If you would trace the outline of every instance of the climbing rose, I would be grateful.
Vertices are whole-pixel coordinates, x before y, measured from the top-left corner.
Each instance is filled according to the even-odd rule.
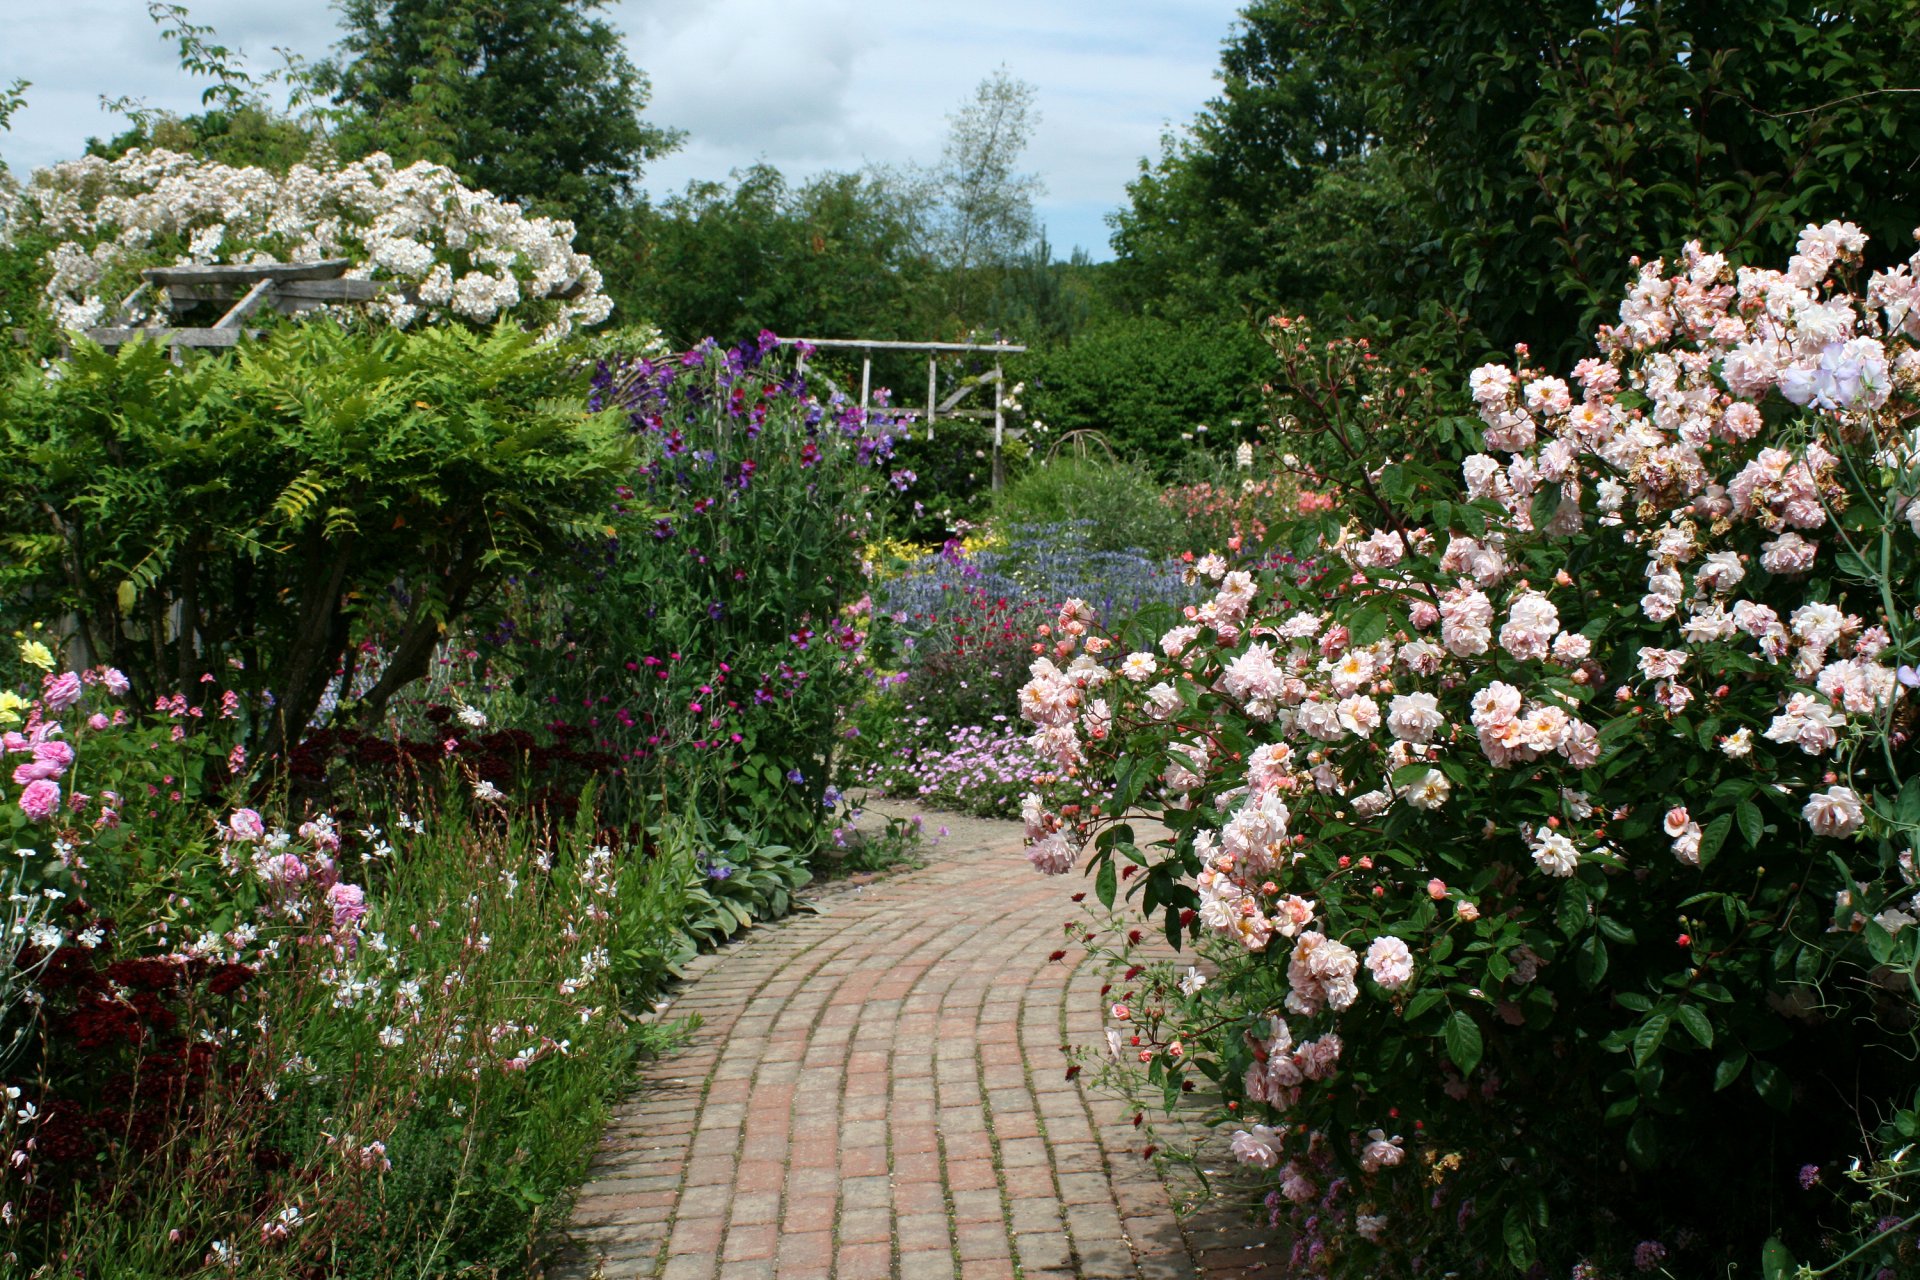
[[[1850,835],[1864,824],[1864,810],[1860,797],[1851,789],[1844,786],[1832,786],[1827,792],[1814,794],[1803,807],[1803,816],[1816,835],[1840,838]]]
[[[1401,988],[1411,979],[1414,966],[1408,945],[1398,937],[1384,936],[1373,940],[1366,953],[1365,963],[1374,980],[1384,989],[1391,991]]]
[[[1271,1127],[1256,1124],[1249,1130],[1236,1130],[1231,1142],[1231,1152],[1242,1164],[1249,1164],[1264,1169],[1272,1169],[1278,1162],[1278,1135]]]

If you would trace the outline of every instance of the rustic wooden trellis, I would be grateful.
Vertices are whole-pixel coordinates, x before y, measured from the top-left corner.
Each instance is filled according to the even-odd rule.
[[[1001,357],[1026,353],[1025,345],[1001,343],[989,344],[897,341],[893,340],[792,338],[780,340],[785,344],[822,348],[854,349],[863,352],[859,403],[864,407],[870,404],[872,355],[873,350],[923,351],[927,353],[927,390],[925,411],[893,405],[889,410],[897,417],[926,423],[927,439],[932,440],[935,422],[941,418],[993,421],[992,485],[1000,489],[1003,475],[1002,452],[1005,439],[1024,436],[1023,429],[1007,427],[1005,381]],[[938,400],[937,358],[943,353],[970,353],[976,351],[994,354],[993,370],[964,380],[945,400]],[[993,407],[959,407],[963,401],[986,385],[993,388]],[[824,379],[835,391],[842,390],[829,379]],[[804,356],[797,367],[805,368]]]

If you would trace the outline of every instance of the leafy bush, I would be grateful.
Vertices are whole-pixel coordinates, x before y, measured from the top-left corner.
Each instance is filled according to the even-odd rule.
[[[1270,1175],[1272,1218],[1291,1222],[1297,1265],[1344,1277],[1460,1273],[1613,1275],[1660,1266],[1700,1275],[1763,1260],[1771,1276],[1820,1251],[1831,1221],[1796,1183],[1803,1166],[1835,1167],[1912,1094],[1920,951],[1914,908],[1920,799],[1912,758],[1920,522],[1920,301],[1908,266],[1850,288],[1864,237],[1839,223],[1807,228],[1785,273],[1741,268],[1691,246],[1679,263],[1650,262],[1572,387],[1525,359],[1473,373],[1477,425],[1454,420],[1427,386],[1389,371],[1361,343],[1320,343],[1298,322],[1275,325],[1281,395],[1344,497],[1318,544],[1345,569],[1308,591],[1290,575],[1207,568],[1219,589],[1184,626],[1103,631],[1077,602],[1060,611],[1053,654],[1021,698],[1055,767],[1112,785],[1116,810],[1160,818],[1173,838],[1144,845],[1128,823],[1091,819],[1071,792],[1028,813],[1036,865],[1065,872],[1091,836],[1096,895],[1159,917],[1169,938],[1203,937],[1220,970],[1211,982],[1123,984],[1113,1018],[1139,1039],[1149,1081],[1176,1094],[1195,1070],[1216,1081],[1236,1115],[1235,1156]],[[1460,485],[1404,443],[1437,426],[1473,442]]]
[[[263,343],[173,364],[163,348],[133,343],[112,354],[83,344],[55,377],[28,370],[0,391],[0,530],[16,556],[0,583],[19,609],[73,611],[84,658],[124,670],[141,705],[176,691],[204,710],[203,675],[218,671],[245,694],[250,716],[270,690],[272,715],[253,725],[255,751],[270,754],[312,720],[336,677],[351,688],[364,639],[384,637],[385,661],[358,708],[369,723],[398,689],[424,674],[445,627],[484,605],[509,575],[524,573],[605,525],[605,502],[634,455],[619,415],[590,411],[566,350],[513,328],[367,332],[307,321]]]
[[[1143,466],[1127,461],[1058,457],[1035,462],[997,495],[994,504],[994,521],[1009,527],[1070,524],[1077,526],[1088,549],[1104,552],[1140,551],[1159,556],[1189,550],[1181,524],[1173,511],[1161,501],[1161,487]]]
[[[1022,372],[1028,387],[1025,403],[1030,417],[1056,436],[1078,429],[1099,429],[1121,454],[1168,476],[1192,448],[1235,443],[1259,419],[1262,408],[1258,391],[1265,369],[1265,349],[1250,326],[1236,321],[1180,323],[1140,317],[1113,319],[1078,336],[1069,346],[1030,356]]]

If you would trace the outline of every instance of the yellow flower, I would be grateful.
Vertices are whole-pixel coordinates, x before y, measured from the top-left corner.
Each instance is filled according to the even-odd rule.
[[[19,724],[22,719],[20,712],[30,706],[29,702],[10,690],[0,690],[0,724],[9,725]]]
[[[19,653],[23,661],[44,671],[51,671],[55,665],[53,653],[44,643],[36,640],[23,640],[20,646]]]

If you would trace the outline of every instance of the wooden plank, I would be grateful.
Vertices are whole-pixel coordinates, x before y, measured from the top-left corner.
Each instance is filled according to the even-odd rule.
[[[330,279],[340,277],[352,264],[350,259],[340,258],[305,263],[205,264],[176,267],[152,268],[142,272],[143,279],[162,287],[172,288],[177,285],[229,286],[237,296],[256,281],[266,278],[281,281]]]
[[[239,329],[150,327],[146,328],[101,327],[85,330],[86,335],[104,347],[119,346],[142,338],[159,341],[169,346],[206,347],[210,348],[229,347],[236,344],[243,331]]]
[[[965,382],[938,407],[943,412],[950,409],[974,391],[991,382],[997,385],[1000,374],[997,366],[993,373],[980,375]]]
[[[816,347],[862,348],[880,350],[950,351],[960,352],[985,351],[1018,354],[1028,351],[1024,345],[1006,344],[980,344],[900,341],[890,340],[789,338],[781,338],[780,343],[787,345],[803,343]]]
[[[273,302],[277,305],[283,301],[292,300],[310,306],[332,303],[364,302],[380,295],[389,287],[383,282],[358,279],[341,278],[309,281],[277,282]],[[184,302],[223,302],[240,295],[235,289],[219,285],[183,285],[170,287],[169,292],[176,300]]]
[[[241,323],[259,307],[276,288],[276,282],[271,279],[261,279],[215,323],[213,328],[218,330],[237,329]]]

